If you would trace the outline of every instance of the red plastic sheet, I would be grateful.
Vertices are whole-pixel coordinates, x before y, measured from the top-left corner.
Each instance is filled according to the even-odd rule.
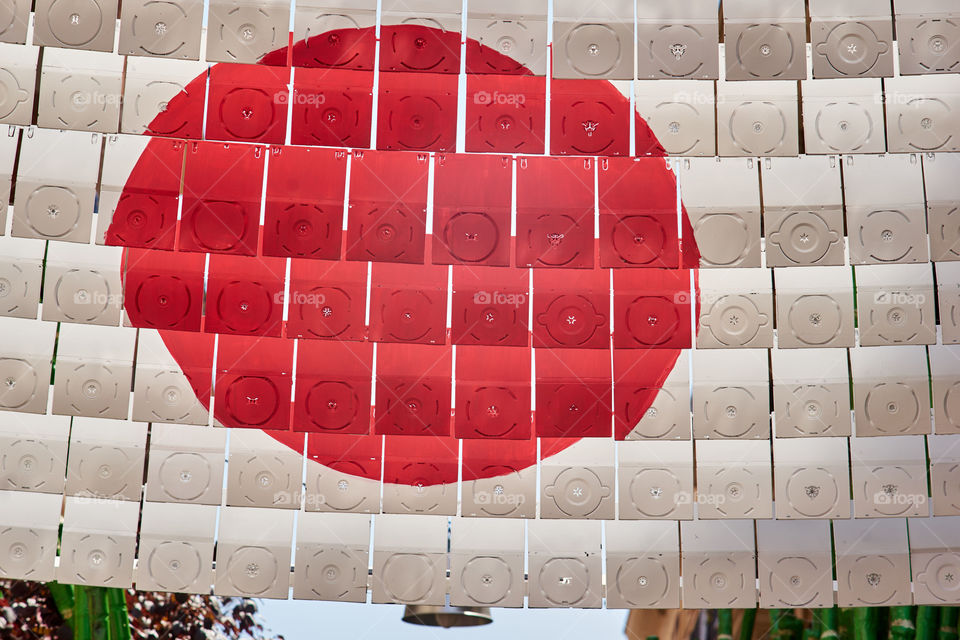
[[[466,482],[493,477],[516,474],[537,463],[537,442],[535,437],[522,440],[479,439],[466,439],[462,441],[462,480]],[[564,446],[568,446],[570,441],[565,441]]]
[[[629,154],[630,118],[629,100],[608,83],[600,83],[587,79],[554,79],[551,84],[550,118],[551,126],[551,155],[599,155],[612,156]]]
[[[205,331],[210,332],[270,336],[280,336],[282,327],[285,268],[284,260],[277,258],[261,258],[253,260],[238,256],[218,255],[210,255],[207,292]]]
[[[546,79],[542,77],[494,75],[467,75],[465,148],[468,152],[542,154],[545,147],[546,117]]]
[[[214,253],[230,253],[244,255],[255,255],[257,251],[265,151],[263,146],[230,144],[211,142],[193,142],[188,145],[185,164],[183,187],[182,217],[178,246],[181,250]]]
[[[289,68],[268,66],[260,64],[232,64],[220,63],[210,67],[206,132],[206,137],[211,140],[241,141],[283,144],[285,138],[289,97]]]
[[[529,287],[529,271],[525,269],[506,269],[491,267],[468,267],[454,265],[452,278],[453,288],[451,330],[452,343],[460,345],[522,346],[529,345],[528,311],[530,302]]]
[[[594,264],[594,161],[589,158],[530,157],[519,159],[517,165],[517,266],[591,268]]]
[[[203,307],[205,256],[200,254],[177,253],[177,260],[169,260],[170,253],[138,249],[130,249],[125,252],[125,269],[123,283],[125,308],[134,326],[189,331],[200,331]]]
[[[512,159],[507,156],[452,154],[436,156],[434,167],[434,193],[433,260],[434,264],[457,264],[510,266],[511,223]]]
[[[459,441],[454,437],[428,436],[395,436],[386,438],[383,482],[411,486],[429,486],[456,483],[458,475],[458,463]]]
[[[452,354],[449,346],[405,345],[384,343],[377,346],[375,433],[385,435],[446,436],[450,434],[451,406]]]
[[[341,28],[318,33],[308,29],[306,38],[296,43],[292,50],[293,65],[297,67],[308,67],[373,71],[377,38],[373,28]]]
[[[444,344],[446,340],[447,267],[441,266],[388,265],[376,263],[372,267],[372,281],[370,307],[370,339],[380,342],[393,342],[435,344]]]
[[[674,181],[667,179],[668,173],[663,158],[605,158],[600,161],[598,170],[600,230],[600,263],[602,267],[641,267],[678,268],[679,262],[678,215],[676,185]],[[638,193],[642,193],[644,198],[638,199]]]
[[[456,394],[455,433],[458,438],[529,439],[531,435],[531,350],[524,347],[496,347],[462,346],[456,349]]]
[[[535,354],[536,382],[536,434],[541,437],[556,438],[611,437],[612,388],[611,360],[609,351],[577,349],[536,349]]]
[[[686,270],[650,269],[639,270],[629,269],[614,270],[614,347],[619,348],[648,349],[653,348],[689,348],[691,344],[691,317],[690,272]]]
[[[340,258],[341,251],[347,156],[343,150],[288,146],[271,148],[266,194],[265,219],[263,234],[263,254],[270,256],[313,258],[336,260]]]
[[[614,416],[614,435],[617,440],[623,440],[635,427],[651,405],[667,377],[674,367],[678,357],[678,351],[665,349],[633,350],[613,349],[614,396],[615,401]]]
[[[458,88],[456,75],[382,72],[379,77],[377,148],[387,150],[438,151],[454,150],[456,142],[456,121]]]
[[[458,74],[460,65],[460,32],[447,31],[417,24],[405,24],[403,25],[382,25],[380,35],[380,70],[384,72],[399,71],[408,71],[419,72],[414,77],[422,77],[427,72],[438,74]]]
[[[383,438],[379,436],[361,435],[347,435],[320,433],[310,433],[307,437],[307,458],[339,472],[377,481],[381,480],[381,462]]]
[[[297,378],[294,414],[294,430],[341,434],[366,434],[370,432],[371,414],[371,389],[373,377],[373,347],[372,343],[306,340],[299,342],[297,357]]]
[[[359,148],[369,147],[372,123],[373,76],[371,72],[334,69],[297,69],[295,73],[292,115],[291,140],[294,144],[336,146]]]
[[[365,325],[367,265],[363,263],[294,259],[291,264],[287,332],[288,337],[359,341],[367,338]]]
[[[288,429],[290,424],[290,405],[293,352],[293,341],[272,338],[221,335],[218,340],[218,350],[216,367],[215,398],[218,415],[224,415],[229,421],[230,426],[269,429]]]
[[[533,310],[533,346],[540,347],[583,348],[609,349],[610,339],[610,275],[607,269],[569,271],[540,269],[533,272],[534,305]]]
[[[351,170],[346,259],[351,260],[388,262],[423,263],[424,258],[428,167],[428,156],[424,154],[372,151],[354,152]]]
[[[149,145],[133,169],[125,184],[106,235],[106,244],[113,245],[159,249],[174,249],[178,207],[185,148],[185,142],[178,140],[167,141],[158,141]]]

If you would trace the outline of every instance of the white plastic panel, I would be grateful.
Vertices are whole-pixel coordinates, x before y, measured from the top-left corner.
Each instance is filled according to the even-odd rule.
[[[842,607],[859,606],[884,606],[907,605],[911,603],[909,556],[907,537],[907,521],[903,518],[887,520],[838,520],[833,523],[836,560],[837,588],[837,604]]]
[[[0,416],[0,490],[7,491],[11,490],[49,493],[59,495],[64,492],[70,425],[70,419],[65,416],[53,416],[18,413],[5,413]]]
[[[682,598],[684,608],[754,608],[757,603],[757,575],[754,534],[754,522],[750,520],[705,521],[680,522],[683,585]]]
[[[342,514],[300,513],[298,519],[293,592],[294,598],[348,602],[366,602],[370,535],[370,515]]]
[[[138,589],[188,593],[209,594],[213,581],[214,536],[217,522],[217,510],[215,506],[145,502],[142,511],[137,567],[135,573],[135,581]]]
[[[72,497],[66,497],[60,551],[60,561],[55,578],[59,583],[122,588],[132,587],[136,537],[140,507],[138,502]]]
[[[221,504],[227,433],[226,429],[164,424],[152,424],[147,471],[146,499],[153,501],[217,505]]]
[[[815,608],[832,607],[834,603],[830,525],[827,521],[787,522],[769,520],[757,522],[757,547],[760,594],[760,608],[804,607]]]
[[[373,603],[392,603],[444,605],[447,591],[446,579],[448,535],[448,520],[446,516],[386,514],[376,517],[374,524],[374,551],[372,597]]]
[[[809,438],[787,440],[775,437],[773,444],[776,518],[781,519],[830,519],[850,517],[850,472],[847,440],[843,438]]]
[[[285,510],[225,507],[221,509],[216,552],[216,564],[214,593],[218,595],[231,596],[286,599],[289,593],[290,579],[290,565],[294,519],[294,512]]]
[[[528,577],[529,607],[553,607],[600,608],[602,595],[601,522],[531,520],[528,529]]]

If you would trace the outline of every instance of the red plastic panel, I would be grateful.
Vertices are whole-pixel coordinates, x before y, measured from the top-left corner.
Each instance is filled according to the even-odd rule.
[[[314,69],[296,69],[294,81],[294,98],[292,112],[291,140],[294,144],[336,146],[359,148],[369,147],[372,122],[372,104],[373,74],[365,71]]]
[[[372,280],[370,308],[370,339],[380,342],[394,342],[436,344],[445,344],[446,338],[447,266],[391,265],[375,263],[372,267]]]
[[[125,271],[123,280],[125,308],[134,326],[191,331],[200,331],[203,304],[205,256],[198,254],[179,253],[176,260],[170,260],[170,253],[138,249],[130,249],[125,252]]]
[[[600,227],[600,262],[602,267],[646,267],[677,268],[679,264],[678,216],[676,183],[672,180],[662,158],[606,158],[600,161],[598,171]],[[637,193],[643,193],[643,200],[638,200]]]
[[[635,350],[613,349],[614,391],[614,434],[616,439],[623,440],[635,427],[653,402],[678,358],[678,350],[661,349]]]
[[[228,427],[243,427],[269,429],[288,429],[290,421],[290,405],[293,350],[293,341],[273,338],[221,335],[218,341],[218,348],[215,389],[216,417]]]
[[[188,145],[184,169],[182,215],[178,248],[187,251],[256,255],[259,229],[259,216],[264,168],[265,148],[261,146],[235,145],[211,142],[195,142]]]
[[[377,136],[377,148],[389,150],[441,151],[454,150],[456,142],[457,84],[457,75],[419,73],[415,74],[383,72],[379,77],[379,90]]]
[[[360,341],[366,338],[365,316],[366,302],[367,265],[363,263],[335,262],[296,259],[291,262],[287,332],[288,337]]]
[[[181,332],[177,334],[179,343],[187,349],[183,355],[177,359],[177,363],[187,379],[197,398],[203,406],[209,409],[212,387],[211,378],[214,362],[214,356],[215,336],[197,332],[186,333]]]
[[[590,437],[611,437],[612,388],[610,353],[579,349],[536,349],[535,354],[536,380],[536,434],[541,437],[569,438]]]
[[[294,430],[328,433],[351,434],[369,434],[371,418],[371,388],[373,376],[373,347],[371,343],[328,341],[305,341],[299,342],[297,358],[297,376],[294,413]]]
[[[270,256],[339,259],[341,250],[346,173],[346,153],[340,150],[289,146],[271,148],[270,167],[267,178],[263,254]]]
[[[546,79],[541,77],[494,75],[467,75],[465,149],[472,152],[486,152],[540,154],[544,153],[546,120]]]
[[[214,254],[210,256],[207,291],[205,332],[252,335],[277,336],[281,335],[284,291],[285,261],[278,258],[259,258],[255,260],[243,257]]]
[[[292,49],[292,64],[297,67],[310,67],[332,69],[343,69],[372,71],[374,67],[376,40],[374,29],[370,28],[348,28],[336,29],[317,34],[295,43]]]
[[[630,112],[628,99],[620,94],[609,84],[587,79],[554,79],[551,84],[550,118],[551,126],[551,154],[604,155],[608,156],[628,155],[630,134],[629,124]]]
[[[124,186],[105,238],[106,244],[133,247],[141,247],[170,250],[174,248],[182,168],[183,168],[185,142],[178,140],[158,141],[150,147],[150,161],[138,160]]]
[[[351,169],[346,259],[351,260],[387,262],[400,262],[422,264],[424,260],[428,166],[428,156],[424,154],[367,151],[354,153]]]
[[[534,271],[533,282],[533,343],[534,347],[596,348],[609,349],[610,339],[610,321],[609,317],[610,295],[609,270],[584,270],[572,271],[539,269]]]
[[[594,160],[589,158],[530,157],[519,159],[517,165],[517,266],[591,268],[594,264]]]
[[[361,435],[347,435],[320,433],[310,433],[307,437],[307,458],[339,472],[377,481],[381,480],[381,459],[383,440],[381,436]]]
[[[414,486],[430,486],[457,482],[459,442],[456,438],[436,436],[391,436],[386,438],[383,481],[387,483]]]
[[[185,88],[178,93],[166,103],[167,108],[157,113],[144,132],[145,135],[195,139],[200,139],[202,135],[202,127],[207,84],[207,74],[203,73],[188,83]]]
[[[452,352],[450,347],[443,346],[380,344],[377,350],[375,433],[385,435],[446,436],[450,434]]]
[[[252,64],[230,64],[220,63],[210,67],[210,75],[206,133],[207,139],[214,140],[257,142],[283,144],[286,134],[289,74],[289,68]]]
[[[505,156],[453,154],[436,156],[434,167],[434,193],[433,262],[437,264],[458,264],[510,266],[512,158]]]
[[[491,267],[468,267],[454,265],[453,270],[453,288],[451,334],[453,344],[474,345],[525,346],[529,344],[528,311],[529,307],[529,271],[525,269],[506,269]]]
[[[663,269],[647,270],[619,269],[613,271],[614,287],[614,347],[619,348],[636,348],[640,349],[657,348],[689,348],[691,344],[691,314],[690,273],[687,269],[669,270]]]
[[[496,438],[525,440],[531,438],[531,350],[524,347],[497,347],[463,346],[457,348],[456,367],[456,392],[455,433],[458,438]]]
[[[466,482],[493,477],[515,474],[537,464],[537,442],[535,437],[520,441],[497,439],[465,439],[462,443],[462,481]],[[569,446],[569,441],[565,441],[565,446]]]
[[[423,77],[425,72],[440,74],[458,74],[460,66],[460,32],[447,31],[417,24],[405,24],[401,25],[381,25],[380,70],[385,72],[396,71],[409,71],[420,72],[415,77]]]

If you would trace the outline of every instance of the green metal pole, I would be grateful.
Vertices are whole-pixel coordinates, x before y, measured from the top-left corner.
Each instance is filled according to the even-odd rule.
[[[914,640],[916,633],[915,620],[916,612],[916,608],[909,606],[896,606],[890,608],[889,640]]]
[[[73,626],[74,640],[93,640],[91,617],[89,605],[88,592],[89,588],[81,585],[76,585],[74,588],[74,622]]]
[[[833,607],[823,611],[822,618],[822,629],[820,635],[820,640],[833,640],[839,638],[838,626],[839,624],[839,611],[837,607]]]
[[[853,637],[857,640],[877,640],[878,636],[878,622],[879,612],[877,608],[871,607],[859,607],[854,610],[854,632]]]
[[[47,584],[55,605],[64,621],[73,629],[74,627],[74,590],[73,585],[66,585],[52,582]]]
[[[854,633],[855,625],[854,616],[855,608],[840,608],[839,621],[838,629],[839,637],[845,640],[849,640],[854,638]]]
[[[129,616],[126,603],[125,593],[123,589],[116,588],[106,589],[105,598],[107,621],[107,626],[109,634],[109,640],[131,640],[131,636],[129,624]]]
[[[960,636],[958,633],[958,617],[960,617],[960,610],[956,607],[939,607],[939,629],[938,640],[958,640]]]
[[[758,610],[755,608],[745,610],[741,624],[740,637],[739,635],[740,640],[752,640]]]
[[[721,609],[717,611],[718,631],[717,640],[733,640],[732,632],[733,620],[733,612],[729,609]]]

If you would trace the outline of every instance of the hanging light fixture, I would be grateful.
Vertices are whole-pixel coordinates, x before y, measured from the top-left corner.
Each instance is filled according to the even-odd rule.
[[[489,608],[477,607],[469,607],[418,605],[407,605],[402,620],[407,623],[430,626],[437,626],[445,628],[475,626],[488,624],[493,621]]]

